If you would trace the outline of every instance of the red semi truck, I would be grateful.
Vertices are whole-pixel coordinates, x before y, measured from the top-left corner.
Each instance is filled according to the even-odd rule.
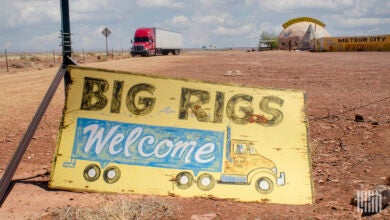
[[[179,54],[182,47],[182,34],[177,32],[171,31],[166,30],[158,28],[138,28],[135,32],[132,42],[133,45],[130,52],[132,56],[138,55],[145,56],[167,55],[170,53],[177,55]]]

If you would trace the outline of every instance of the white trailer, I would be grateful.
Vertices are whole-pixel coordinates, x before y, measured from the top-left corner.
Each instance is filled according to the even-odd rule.
[[[182,47],[182,42],[183,42],[181,33],[157,28],[155,28],[156,49],[157,50],[161,50],[162,54],[165,55],[171,52],[174,54],[179,54]]]
[[[182,43],[183,41],[181,33],[167,30],[158,28],[138,28],[134,35],[134,39],[133,46],[131,49],[131,53],[133,56],[138,54],[142,56],[161,55],[167,55],[171,53],[177,56],[182,48]]]

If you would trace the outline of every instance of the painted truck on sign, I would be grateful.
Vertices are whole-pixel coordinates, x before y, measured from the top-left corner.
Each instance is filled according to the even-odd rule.
[[[182,34],[177,32],[162,29],[158,28],[138,28],[134,34],[134,38],[132,41],[133,45],[130,52],[132,56],[138,55],[145,56],[167,55],[170,53],[176,55],[180,54],[180,51],[182,47]]]
[[[121,165],[154,167],[158,168],[179,170],[172,180],[179,189],[185,190],[195,185],[201,190],[205,191],[212,190],[216,184],[242,184],[253,185],[253,189],[260,193],[265,194],[271,193],[275,186],[283,186],[285,182],[285,172],[278,173],[277,168],[274,162],[257,153],[252,141],[231,139],[230,127],[227,127],[226,136],[224,131],[215,131],[135,124],[84,118],[77,119],[76,133],[70,162],[62,164],[67,168],[74,168],[77,160],[85,160],[91,163],[84,168],[83,177],[87,182],[104,181],[108,184],[113,184],[121,178]]]

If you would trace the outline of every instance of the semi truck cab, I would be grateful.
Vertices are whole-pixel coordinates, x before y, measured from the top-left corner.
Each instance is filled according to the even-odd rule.
[[[133,47],[131,49],[131,55],[133,56],[137,55],[146,56],[155,55],[155,34],[153,29],[149,28],[140,28],[138,29],[137,29],[134,35]]]
[[[257,153],[253,142],[247,140],[231,139],[231,133],[229,125],[227,131],[227,137],[224,166],[221,173],[216,176],[209,173],[202,173],[196,179],[191,173],[186,171],[178,174],[175,179],[176,185],[177,186],[182,189],[186,189],[192,186],[195,181],[199,189],[206,191],[211,190],[217,184],[229,184],[252,185],[260,194],[268,194],[272,192],[276,186],[281,186],[285,185],[285,173],[283,172],[278,173],[278,169],[273,161]]]
[[[223,175],[222,173],[220,183],[248,184],[253,184],[259,193],[269,193],[273,191],[274,183],[280,186],[285,184],[285,175],[283,171],[278,178],[277,169],[275,163],[269,159],[257,153],[253,142],[245,140],[232,139],[229,147],[227,148],[225,165]]]

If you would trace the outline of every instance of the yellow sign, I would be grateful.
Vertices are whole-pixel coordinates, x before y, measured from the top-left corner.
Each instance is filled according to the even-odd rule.
[[[286,22],[281,26],[284,28],[286,28],[296,23],[303,22],[309,22],[314,23],[324,28],[326,26],[325,23],[322,22],[316,19],[309,17],[300,17],[292,19],[291,19]]]
[[[390,35],[382,35],[378,36],[366,36],[344,37],[326,37],[318,39],[317,46],[317,51],[328,51],[332,52],[339,51],[390,51]]]
[[[71,67],[69,71],[72,81],[67,88],[66,103],[57,148],[49,185],[53,188],[81,191],[91,191],[146,194],[157,195],[175,195],[184,197],[209,196],[240,201],[253,201],[292,204],[307,204],[313,202],[313,195],[307,137],[307,120],[305,110],[305,94],[300,91],[254,88],[204,82],[82,67]]]

